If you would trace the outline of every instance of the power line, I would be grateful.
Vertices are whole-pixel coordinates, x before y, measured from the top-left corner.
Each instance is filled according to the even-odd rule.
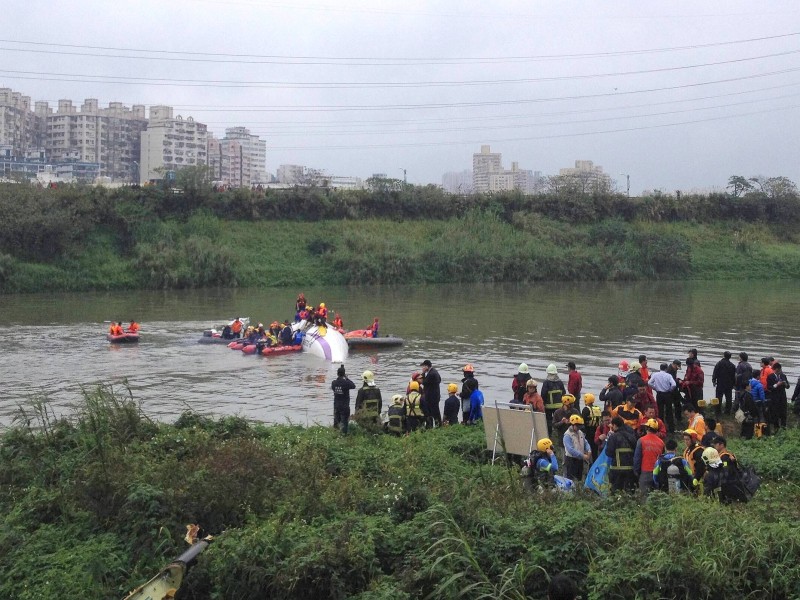
[[[248,61],[242,59],[264,59],[264,64],[305,64],[297,61],[333,61],[331,62],[315,62],[306,64],[347,64],[353,61],[369,61],[361,66],[379,66],[431,64],[462,64],[466,63],[539,61],[602,58],[693,50],[797,37],[800,32],[789,33],[728,41],[668,47],[591,53],[516,56],[430,57],[357,57],[306,55],[267,55],[240,53],[224,53],[178,50],[152,49],[43,42],[24,40],[0,39],[1,43],[76,49],[147,53],[159,56],[138,56],[91,54],[78,54],[84,56],[170,60],[178,60],[192,62],[227,62],[251,64],[257,64],[261,61]],[[46,50],[39,50],[35,52],[72,55],[75,53]],[[0,48],[2,50],[34,52],[34,50]],[[191,55],[173,58],[169,55]],[[215,60],[220,57],[231,60]],[[389,63],[372,61],[393,61]],[[198,58],[198,56],[215,58]]]
[[[64,77],[75,78],[90,78],[90,81],[128,85],[150,85],[186,87],[259,88],[282,89],[357,89],[452,87],[533,83],[580,80],[602,78],[635,76],[645,74],[672,72],[747,62],[769,58],[799,54],[800,50],[792,50],[782,52],[750,57],[680,66],[630,71],[576,75],[569,75],[514,79],[485,80],[440,81],[394,82],[315,82],[297,83],[281,81],[202,80],[192,79],[99,75],[76,73],[63,73],[14,70],[0,70],[9,77],[16,75],[34,75],[50,81],[69,81],[88,82],[82,79],[63,79]],[[46,77],[59,77],[50,80]]]
[[[514,129],[530,127],[546,127],[601,122],[635,119],[686,113],[748,105],[782,99],[799,97],[800,94],[788,94],[765,99],[737,102],[705,107],[698,107],[675,110],[647,113],[555,122],[517,123],[506,125],[493,125],[466,127],[451,127],[407,130],[401,129],[378,131],[325,131],[321,132],[297,131],[289,131],[277,132],[269,130],[250,129],[251,133],[266,135],[273,137],[312,136],[330,136],[334,135],[347,136],[359,135],[416,134],[451,132],[510,129]]]
[[[488,140],[484,139],[480,140],[436,142],[422,142],[395,144],[371,144],[348,146],[343,145],[270,147],[270,151],[283,150],[354,150],[386,148],[453,146],[487,144],[510,142],[582,137],[603,134],[632,132],[646,130],[704,123],[770,113],[783,110],[790,110],[800,108],[800,104],[778,107],[762,110],[708,118],[662,124],[651,125],[575,133],[556,134],[541,136],[530,136]]]

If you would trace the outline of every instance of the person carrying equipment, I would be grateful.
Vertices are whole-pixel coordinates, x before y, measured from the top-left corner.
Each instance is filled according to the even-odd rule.
[[[355,403],[355,410],[357,414],[360,410],[365,417],[374,420],[376,424],[380,424],[380,416],[382,408],[382,398],[380,389],[375,385],[374,375],[371,371],[367,370],[362,373],[363,386],[358,391]]]
[[[549,364],[546,370],[547,375],[541,387],[541,394],[544,401],[547,425],[548,429],[548,435],[553,435],[553,417],[555,412],[562,407],[562,398],[566,393],[566,389],[563,383],[559,378],[557,368],[555,364]]]
[[[552,448],[553,444],[549,438],[542,438],[537,443],[537,449],[529,455],[528,459],[524,460],[520,475],[525,489],[531,492],[546,487],[552,487],[554,484],[554,477],[557,472],[559,467],[557,458]]]
[[[421,396],[419,392],[419,384],[416,380],[409,383],[409,391],[407,395],[405,403],[406,413],[406,431],[412,432],[419,428],[424,422],[424,414],[421,403]]]
[[[406,432],[406,414],[405,397],[401,394],[396,394],[392,396],[392,404],[388,410],[388,420],[386,428],[388,433],[399,436]]]
[[[653,470],[653,480],[656,490],[671,493],[691,492],[694,487],[693,481],[694,477],[689,463],[681,456],[677,455],[677,442],[670,438],[666,443],[666,452],[658,460]]]

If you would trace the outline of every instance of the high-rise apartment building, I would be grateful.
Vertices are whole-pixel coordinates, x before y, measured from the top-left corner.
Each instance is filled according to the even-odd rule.
[[[454,194],[470,194],[473,190],[473,172],[469,170],[464,170],[459,172],[451,172],[445,173],[442,177],[442,187],[444,191]]]
[[[46,102],[36,102],[35,114],[43,130],[44,147],[48,160],[55,163],[73,161],[99,164],[99,175],[118,181],[131,181],[136,180],[140,153],[140,134],[147,127],[144,105],[125,106],[122,102],[110,102],[107,108],[101,108],[97,99],[85,99],[79,110],[70,100],[59,100],[57,109],[53,111]]]
[[[42,145],[42,132],[35,114],[31,111],[31,98],[8,88],[0,88],[0,145],[10,147],[10,156],[23,157],[29,152],[38,150]]]
[[[613,181],[609,174],[604,173],[602,166],[594,165],[592,160],[575,160],[575,167],[565,168],[560,169],[559,173],[559,177],[572,179],[584,192],[593,189],[607,190],[611,188]]]
[[[499,153],[492,153],[489,145],[482,145],[480,153],[473,154],[473,191],[477,193],[484,193],[490,191],[490,174],[502,171],[502,155]]]
[[[141,134],[140,182],[145,183],[151,180],[161,180],[170,172],[178,171],[182,168],[207,165],[207,125],[195,121],[192,117],[173,116],[173,108],[169,106],[151,106],[147,127]]]
[[[266,154],[266,142],[255,135],[251,135],[248,129],[243,127],[226,128],[226,137],[220,140],[209,134],[208,141],[208,164],[211,170],[213,180],[235,187],[245,187],[268,182],[265,166]]]

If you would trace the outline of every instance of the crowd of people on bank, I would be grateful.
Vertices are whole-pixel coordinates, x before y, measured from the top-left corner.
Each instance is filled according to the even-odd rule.
[[[541,383],[532,377],[528,365],[521,363],[511,381],[511,400],[506,407],[544,413],[549,437],[539,439],[535,450],[523,461],[522,472],[526,485],[535,488],[551,485],[568,490],[582,481],[585,467],[603,458],[608,464],[608,478],[612,490],[638,490],[645,496],[652,490],[706,494],[733,501],[742,470],[735,456],[727,449],[722,416],[733,415],[744,439],[770,435],[787,426],[789,382],[780,363],[770,356],[762,358],[758,369],[751,366],[746,352],[740,352],[738,365],[731,362],[731,352],[725,352],[712,371],[715,397],[705,400],[703,392],[705,374],[695,349],[690,349],[686,359],[663,363],[651,374],[646,354],[633,361],[621,361],[599,394],[583,391],[583,379],[574,362],[568,361],[566,382],[562,379],[555,364],[550,364]],[[394,394],[382,419],[382,397],[371,371],[362,373],[363,384],[357,393],[355,410],[380,425],[389,433],[401,435],[422,429],[460,424],[473,425],[481,421],[484,399],[472,364],[463,366],[461,382],[447,384],[447,396],[441,413],[441,376],[427,359],[411,377],[404,394]],[[331,387],[334,393],[334,426],[347,433],[350,414],[349,391],[357,389],[341,365]],[[800,379],[791,400],[795,413],[800,412]],[[683,453],[678,452],[678,440],[683,441]],[[559,474],[561,460],[564,474]],[[685,361],[685,372],[679,376]]]

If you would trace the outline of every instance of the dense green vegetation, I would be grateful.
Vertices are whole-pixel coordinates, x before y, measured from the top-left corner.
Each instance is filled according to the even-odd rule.
[[[800,250],[796,232],[800,219],[800,199],[791,191],[781,196],[752,192],[740,198],[728,195],[630,198],[616,194],[557,194],[526,196],[514,193],[454,197],[432,187],[342,192],[313,188],[260,192],[238,190],[221,193],[190,185],[176,192],[156,188],[108,190],[100,188],[69,187],[52,190],[0,183],[0,291],[158,289],[215,286],[263,286],[364,283],[579,280],[800,278]]]
[[[634,499],[524,494],[515,469],[488,465],[482,429],[458,426],[396,438],[358,428],[346,438],[328,427],[257,426],[234,416],[215,420],[187,412],[172,425],[152,423],[128,394],[101,388],[87,393],[72,418],[56,419],[42,401],[21,412],[18,422],[0,437],[0,598],[116,598],[147,579],[184,548],[185,524],[195,522],[218,536],[189,575],[178,597],[195,599],[328,598],[541,598],[551,575],[566,570],[581,584],[587,598],[791,598],[800,596],[800,542],[797,537],[800,431],[792,428],[776,437],[730,445],[742,461],[755,465],[766,478],[756,499],[748,505],[724,506],[698,498],[654,496],[643,506]]]

